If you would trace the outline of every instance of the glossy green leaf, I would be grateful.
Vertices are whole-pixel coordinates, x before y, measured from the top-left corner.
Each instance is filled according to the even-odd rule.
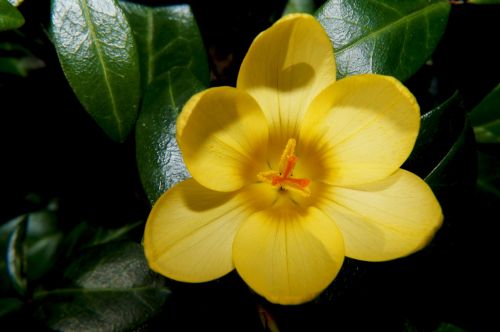
[[[174,67],[185,67],[190,70],[199,81],[205,84],[209,83],[209,72],[206,54],[198,27],[189,5],[178,5],[155,7],[128,2],[119,2],[128,18],[137,43],[141,68],[142,87],[146,88],[150,83],[167,75],[169,70]]]
[[[500,143],[500,83],[494,90],[471,111],[470,115],[470,119],[473,126],[477,142],[486,143]]]
[[[154,82],[150,87],[145,95],[140,116],[137,122],[136,133],[136,153],[137,163],[142,183],[150,202],[153,203],[160,195],[174,184],[189,176],[175,138],[175,121],[185,102],[194,94],[206,88],[188,69],[182,68],[175,68],[167,74],[165,78]]]
[[[306,13],[313,14],[315,10],[315,5],[314,0],[288,0],[288,1],[283,12],[283,15],[285,15],[293,13]]]
[[[329,0],[316,12],[316,16],[327,32],[333,44],[335,50],[338,74],[339,78],[355,74],[368,73],[384,74],[394,76],[401,80],[405,80],[415,73],[429,58],[437,45],[446,27],[450,6],[447,0],[383,0],[377,1],[355,0]]]
[[[164,287],[164,279],[153,273],[149,268],[140,245],[132,242],[116,242],[90,248],[71,264],[65,274],[65,278],[69,283],[67,287],[45,291],[40,291],[34,294],[37,307],[36,316],[50,328],[59,331],[130,331],[142,324],[159,311],[170,293],[168,289]]]
[[[24,18],[20,12],[11,4],[6,0],[0,0],[0,31],[10,30],[18,28],[24,24],[25,22]]]
[[[115,141],[122,142],[127,138],[135,123],[140,95],[139,63],[134,39],[129,25],[123,12],[114,0],[52,0],[51,26],[52,38],[58,54],[60,62],[67,78],[76,95],[87,111],[104,131]]]

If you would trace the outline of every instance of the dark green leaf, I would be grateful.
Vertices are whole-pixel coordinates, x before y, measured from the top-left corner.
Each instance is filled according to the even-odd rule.
[[[22,252],[23,257],[20,263],[25,265],[20,269],[26,276],[28,283],[38,279],[45,275],[54,265],[59,255],[59,247],[63,237],[62,231],[58,229],[57,216],[56,212],[57,206],[56,201],[51,201],[48,205],[46,209],[20,216],[13,219],[0,227],[0,252],[5,252],[4,248],[7,246],[6,241],[11,241],[13,235],[16,231],[20,231],[19,227],[24,227],[22,238],[18,236],[18,252]]]
[[[479,189],[488,193],[494,196],[498,199],[500,199],[500,149],[498,145],[488,146],[479,146],[478,157],[478,177],[477,184]]]
[[[58,249],[63,238],[63,234],[60,232],[42,237],[28,247],[27,262],[27,276],[29,280],[37,280],[46,274],[55,265],[58,254]]]
[[[27,218],[23,217],[18,221],[14,230],[10,234],[8,239],[6,257],[6,265],[8,274],[11,282],[15,289],[19,294],[24,295],[26,291],[27,284],[26,277],[26,250],[24,240],[25,240],[26,232]]]
[[[95,227],[86,222],[82,222],[75,226],[64,238],[61,245],[64,250],[65,257],[72,257],[77,251],[91,247],[96,245],[100,245],[111,242],[116,241],[130,240],[134,238],[134,231],[138,231],[143,228],[144,221],[139,221],[134,223],[125,225],[122,227],[115,229],[110,229],[106,227]]]
[[[137,163],[142,183],[150,201],[154,202],[162,193],[174,184],[186,178],[188,174],[175,138],[175,123],[177,116],[185,102],[194,94],[205,88],[188,69],[182,68],[176,68],[167,73],[166,77],[153,83],[148,90],[144,98],[142,110],[137,123],[136,134],[137,152],[136,150]]]
[[[471,111],[470,116],[471,122],[474,128],[475,135],[478,142],[485,143],[500,143],[500,83],[496,88]]]
[[[443,158],[447,154],[451,147],[456,141],[461,133],[465,118],[465,114],[464,110],[460,108],[460,101],[459,94],[455,93],[447,100],[437,107],[425,113],[421,117],[421,124],[419,134],[413,150],[403,167],[415,173],[424,178],[428,175]]]
[[[21,221],[27,217],[25,216],[19,216],[7,222],[0,226],[0,249],[6,250],[7,245],[9,240],[9,238],[12,233],[18,226]]]
[[[410,321],[406,321],[404,325],[404,327],[403,332],[418,332],[418,330]]]
[[[15,218],[3,225],[0,229],[0,251],[7,246],[7,254],[17,255],[17,259],[13,261],[14,265],[9,262],[6,267],[18,290],[19,288],[19,283],[26,283],[26,281],[18,281],[21,275],[24,280],[25,276],[29,282],[38,279],[47,273],[54,265],[58,256],[58,249],[63,237],[62,231],[58,230],[56,216],[54,212],[46,210],[42,210]],[[14,238],[17,243],[14,247],[8,247],[13,245]],[[12,278],[13,271],[15,271],[15,279]],[[25,234],[19,235],[21,230]],[[24,230],[19,228],[24,226]]]
[[[0,318],[3,318],[2,317],[18,310],[23,306],[23,302],[16,298],[0,298]]]
[[[0,59],[0,73],[6,73],[24,77],[27,75],[27,71],[25,67],[23,65],[20,59],[11,57],[3,57],[1,58]]]
[[[24,24],[25,22],[24,18],[20,12],[12,5],[8,1],[4,0],[0,0],[0,31],[10,30],[18,28]]]
[[[475,187],[476,179],[476,171],[475,144],[473,134],[465,111],[461,106],[459,96],[455,94],[438,107],[422,115],[421,129],[414,149],[409,158],[402,167],[411,171],[424,178],[433,190],[441,204],[445,217],[445,222],[452,220],[451,216],[460,213],[462,207],[466,207]]]
[[[339,78],[355,74],[366,73],[376,73],[394,76],[401,80],[405,80],[417,71],[431,55],[439,41],[446,27],[450,7],[447,0],[354,0],[350,1],[338,0],[329,0],[316,12],[316,16],[327,32],[335,49],[337,68]]]
[[[451,324],[447,323],[441,323],[435,331],[436,332],[465,332],[467,331],[463,329]]]
[[[115,141],[124,142],[135,123],[140,95],[139,63],[135,44],[131,29],[121,9],[114,0],[52,0],[51,29],[54,43],[63,69],[68,80],[76,95],[85,108],[105,132]]]
[[[314,0],[288,0],[284,10],[283,15],[285,15],[293,13],[307,13],[311,14],[313,13],[315,9],[315,5]]]
[[[26,264],[27,277],[29,281],[37,280],[47,273],[54,265],[58,256],[58,250],[64,234],[57,228],[57,219],[56,215],[53,211],[45,210],[36,212],[30,213],[27,217],[27,227],[25,241],[27,266]]]
[[[122,227],[115,229],[99,228],[93,232],[93,238],[89,241],[88,245],[94,245],[103,244],[114,241],[126,239],[127,234],[139,227],[143,226],[143,221],[139,221],[134,223],[126,225]]]
[[[44,67],[45,63],[40,59],[36,57],[27,49],[19,44],[15,43],[7,42],[0,42],[0,73],[6,73],[21,76],[23,77],[27,75],[30,70],[38,69]]]
[[[151,82],[166,75],[172,67],[185,67],[190,70],[199,81],[205,84],[209,83],[209,74],[207,58],[199,30],[189,5],[178,5],[158,7],[154,7],[128,2],[119,2],[128,18],[137,43],[141,68],[142,85],[145,89]]]
[[[474,140],[472,129],[468,120],[466,120],[463,125],[461,134],[448,152],[444,157],[427,176],[425,180],[431,187],[439,198],[442,197],[452,202],[456,199],[463,200],[470,194],[474,187],[476,180],[476,164]]]
[[[116,242],[91,248],[70,265],[65,275],[69,283],[67,288],[38,292],[34,297],[38,306],[36,314],[39,319],[45,322],[51,329],[65,331],[127,331],[132,330],[146,321],[153,315],[157,313],[171,292],[163,286],[163,279],[149,270],[141,245],[131,242]]]
[[[28,74],[20,64],[19,60],[15,58],[0,58],[0,74],[4,73],[24,77]]]

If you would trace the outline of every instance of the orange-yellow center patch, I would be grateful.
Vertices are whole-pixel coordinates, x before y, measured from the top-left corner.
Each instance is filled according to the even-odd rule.
[[[310,196],[310,191],[308,187],[311,181],[305,178],[297,178],[293,177],[293,171],[297,162],[298,158],[294,153],[296,144],[295,138],[289,139],[281,157],[278,171],[273,170],[261,172],[257,175],[258,179],[262,181],[270,184],[273,186],[278,187],[282,190],[292,190],[300,193],[305,196]]]

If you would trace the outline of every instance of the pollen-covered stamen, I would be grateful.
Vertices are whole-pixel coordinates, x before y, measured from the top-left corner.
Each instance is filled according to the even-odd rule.
[[[274,186],[278,186],[284,190],[291,190],[296,191],[306,196],[310,196],[310,191],[308,187],[311,181],[305,178],[297,178],[293,177],[293,171],[297,162],[298,158],[294,153],[296,143],[295,139],[289,139],[280,159],[279,171],[268,171],[260,172],[257,176],[261,181],[269,183]]]

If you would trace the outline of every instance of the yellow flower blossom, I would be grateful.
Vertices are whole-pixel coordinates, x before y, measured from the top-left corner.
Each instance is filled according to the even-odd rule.
[[[174,186],[160,197],[154,206],[147,221],[144,239],[145,254],[152,269],[170,278],[186,282],[205,282],[221,277],[234,269],[253,290],[273,303],[296,304],[311,300],[331,283],[340,269],[345,256],[364,261],[385,261],[409,255],[427,244],[442,223],[441,208],[428,185],[417,176],[400,168],[413,149],[420,125],[420,111],[414,96],[398,81],[392,77],[370,74],[353,76],[337,81],[334,56],[331,43],[321,26],[311,15],[293,14],[281,19],[254,40],[241,66],[236,87],[211,88],[195,95],[185,105],[177,121],[177,139],[186,165],[192,177]]]

